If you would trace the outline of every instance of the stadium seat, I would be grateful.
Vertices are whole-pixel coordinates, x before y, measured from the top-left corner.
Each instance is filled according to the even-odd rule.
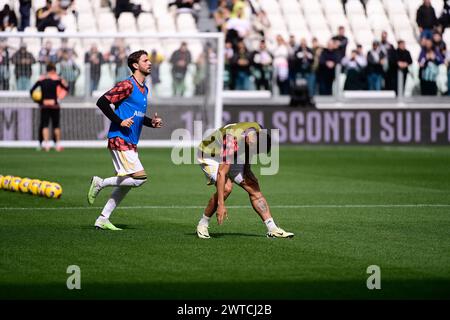
[[[156,32],[156,23],[154,18],[152,14],[150,13],[141,13],[138,18],[137,20],[139,29],[142,32]]]
[[[151,4],[153,15],[159,19],[161,16],[165,16],[169,13],[168,10],[168,5],[169,1],[167,0],[152,0],[151,3]]]
[[[176,18],[176,23],[178,32],[198,32],[197,27],[194,19],[191,13],[182,13],[182,14],[178,14]]]
[[[317,1],[303,0],[300,1],[304,14],[307,15],[316,15],[323,14],[321,3]]]
[[[359,0],[348,0],[345,5],[345,9],[347,16],[355,14],[362,15],[364,15],[365,14],[363,6]]]
[[[280,6],[282,11],[285,16],[292,15],[302,15],[302,13],[300,5],[296,0],[280,0]]]
[[[370,16],[376,14],[385,14],[385,10],[383,5],[381,1],[379,0],[369,0],[366,4],[366,9],[369,17]]]
[[[281,8],[278,2],[274,0],[265,0],[260,2],[261,7],[269,14],[274,14],[281,15]]]
[[[177,30],[176,29],[173,17],[169,14],[167,13],[164,15],[159,15],[156,22],[157,22],[157,27],[159,32],[174,32]]]
[[[131,12],[122,12],[118,20],[118,28],[120,32],[129,32],[133,33],[137,32],[136,22],[136,18],[134,16]]]
[[[320,1],[324,12],[327,13],[339,14],[340,13],[344,14],[343,6],[341,1],[339,0],[322,0]]]
[[[91,13],[80,13],[78,18],[78,22],[79,30],[82,32],[96,32],[98,31],[96,23],[96,19],[94,17]]]
[[[96,14],[98,26],[99,30],[107,30],[111,32],[115,32],[117,31],[117,27],[116,20],[112,12],[101,11]]]

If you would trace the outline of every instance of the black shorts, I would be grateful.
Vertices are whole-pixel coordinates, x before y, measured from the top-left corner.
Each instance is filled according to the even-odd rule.
[[[58,108],[59,109],[42,108],[41,111],[41,128],[45,128],[49,127],[50,118],[52,122],[52,129],[59,128],[60,116],[60,109]]]

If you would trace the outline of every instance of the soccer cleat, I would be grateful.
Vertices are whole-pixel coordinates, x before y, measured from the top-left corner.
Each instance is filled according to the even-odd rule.
[[[95,227],[98,231],[100,229],[105,230],[109,230],[116,231],[123,230],[120,228],[118,228],[111,223],[108,219],[97,219],[95,223]]]
[[[91,180],[91,184],[88,192],[87,199],[89,204],[91,205],[94,203],[95,199],[100,191],[101,189],[101,182],[103,181],[100,177],[94,176]]]
[[[271,231],[267,232],[267,237],[274,238],[291,238],[295,235],[293,233],[284,231],[284,230],[280,228],[277,228]]]
[[[198,225],[197,228],[197,234],[199,238],[206,239],[210,239],[209,231],[208,230],[208,226],[204,225]]]

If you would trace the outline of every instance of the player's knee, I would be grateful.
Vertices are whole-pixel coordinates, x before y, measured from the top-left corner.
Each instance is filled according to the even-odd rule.
[[[225,195],[227,195],[228,196],[232,191],[233,186],[231,185],[226,184],[224,190]]]
[[[262,198],[263,198],[263,194],[259,191],[254,191],[256,192],[251,192],[249,195],[250,199],[253,200],[258,200]]]

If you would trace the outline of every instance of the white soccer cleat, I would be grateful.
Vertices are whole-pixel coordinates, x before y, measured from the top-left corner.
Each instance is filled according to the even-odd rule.
[[[99,217],[96,221],[94,225],[97,230],[101,230],[99,229],[106,230],[118,231],[122,230],[122,229],[115,226],[108,220],[110,219],[101,218]]]
[[[209,231],[208,230],[208,226],[204,225],[198,225],[197,228],[197,234],[199,238],[206,239],[210,239]]]
[[[267,233],[267,237],[274,238],[290,238],[294,237],[294,233],[288,232],[280,228],[276,228],[272,230],[268,232]]]
[[[88,203],[91,205],[94,203],[95,199],[100,191],[102,190],[101,186],[103,179],[97,176],[93,176],[91,180],[91,183],[87,196]]]

